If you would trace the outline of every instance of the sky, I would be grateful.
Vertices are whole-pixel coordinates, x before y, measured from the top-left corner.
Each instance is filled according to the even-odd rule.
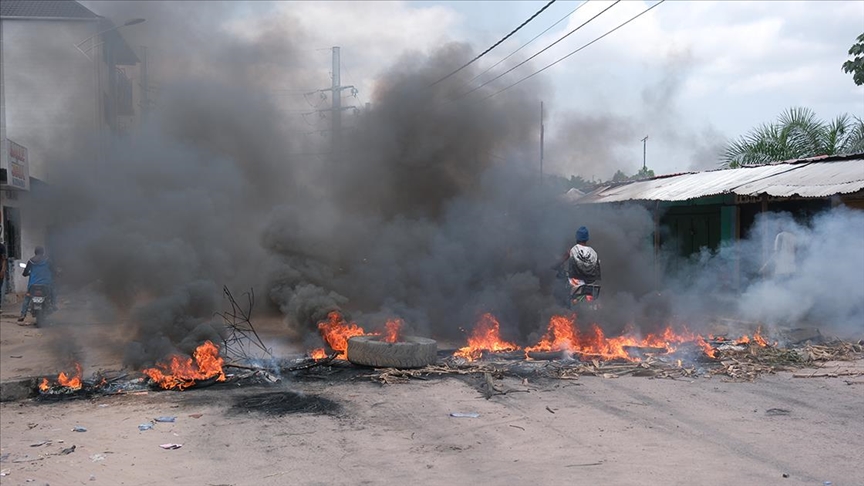
[[[864,30],[864,1],[733,2],[683,1],[670,0],[537,76],[546,111],[547,171],[590,178],[608,178],[618,169],[634,174],[643,163],[643,138],[647,136],[646,164],[658,174],[717,168],[723,144],[761,124],[772,121],[784,110],[793,106],[810,107],[824,121],[844,113],[864,117],[864,86],[858,87],[841,68],[851,45]],[[262,18],[305,33],[307,62],[320,65],[318,86],[300,86],[286,80],[286,92],[324,87],[329,84],[330,46],[341,46],[343,83],[358,87],[356,106],[373,100],[377,79],[406,53],[428,54],[446,42],[466,42],[477,54],[493,44],[541,8],[546,1],[389,1],[385,2],[238,2],[228,5],[219,27],[241,36],[255,37]],[[489,84],[490,88],[502,89],[582,46],[655,3],[631,0],[620,2],[576,32],[521,67]],[[488,68],[584,3],[559,0],[522,29],[477,62],[481,69]],[[479,80],[494,77],[544,48],[614,2],[592,0]],[[99,12],[100,2],[83,2]],[[592,157],[609,160],[585,162]],[[445,82],[463,83],[455,78]]]

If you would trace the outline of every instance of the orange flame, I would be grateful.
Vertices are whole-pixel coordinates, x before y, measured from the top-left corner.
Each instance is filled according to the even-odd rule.
[[[60,372],[57,380],[60,385],[76,390],[82,388],[82,383],[81,379],[82,375],[82,369],[79,363],[74,364],[76,370],[75,375],[70,377],[65,374],[65,372]]]
[[[56,382],[61,386],[69,388],[73,390],[78,390],[82,388],[82,368],[80,364],[74,362],[75,374],[71,375],[68,375],[64,372],[60,372],[57,378]],[[39,385],[39,388],[42,392],[47,391],[51,388],[51,384],[48,378],[43,378]]]
[[[317,360],[326,358],[328,356],[327,355],[324,348],[318,348],[309,352],[310,359],[311,358]]]
[[[564,351],[596,356],[603,359],[624,359],[632,361],[639,361],[638,357],[631,356],[627,351],[627,347],[650,348],[663,349],[665,353],[674,352],[680,343],[695,342],[709,357],[714,357],[715,351],[703,338],[685,329],[680,332],[675,332],[671,327],[667,327],[662,333],[638,337],[629,333],[615,337],[606,337],[601,328],[595,324],[586,332],[580,333],[575,321],[575,316],[564,316],[556,315],[551,318],[546,333],[536,345],[526,348],[526,353],[537,352],[553,352]]]
[[[468,346],[461,348],[453,354],[454,356],[463,358],[469,361],[473,361],[479,359],[482,355],[484,351],[499,352],[508,352],[520,349],[517,345],[502,340],[500,336],[500,325],[497,319],[490,313],[486,313],[481,316],[479,320],[475,325],[472,334],[468,339]]]
[[[193,385],[198,381],[210,379],[216,377],[218,382],[226,379],[222,366],[225,361],[219,355],[219,348],[209,340],[196,348],[192,358],[177,356],[172,356],[169,362],[157,363],[156,368],[149,368],[142,371],[147,375],[163,389],[177,389],[182,390]]]
[[[353,322],[347,324],[342,315],[337,311],[331,311],[328,315],[328,320],[319,322],[318,326],[323,338],[333,350],[339,352],[338,359],[347,359],[347,342],[349,338],[356,336],[361,336],[366,334],[363,328],[358,326]]]
[[[402,330],[404,323],[401,319],[396,318],[388,320],[385,325],[385,330],[384,337],[382,341],[390,343],[394,343],[401,340],[401,336]]]

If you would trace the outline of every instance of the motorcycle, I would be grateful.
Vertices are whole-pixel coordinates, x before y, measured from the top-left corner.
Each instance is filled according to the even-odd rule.
[[[567,288],[567,307],[571,309],[578,307],[587,307],[596,310],[599,308],[598,300],[601,288],[599,281],[590,283],[577,279],[568,277],[565,264],[559,264],[552,268],[557,272],[556,277],[565,281]]]
[[[44,324],[48,314],[54,310],[54,305],[52,287],[48,285],[38,284],[30,285],[29,289],[25,295],[30,298],[27,310],[35,320],[35,325],[39,327]],[[26,268],[25,263],[18,263],[22,268]]]
[[[27,294],[30,297],[29,310],[35,321],[37,328],[44,323],[47,316],[53,309],[53,300],[51,290],[49,286],[36,284],[31,286]]]

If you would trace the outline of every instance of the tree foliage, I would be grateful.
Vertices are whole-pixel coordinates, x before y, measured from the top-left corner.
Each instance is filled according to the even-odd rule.
[[[863,33],[857,37],[857,43],[852,45],[848,52],[849,56],[854,56],[853,59],[845,61],[842,66],[844,72],[853,74],[853,80],[857,86],[864,84],[864,33]]]
[[[760,165],[778,161],[827,155],[851,154],[864,152],[864,123],[862,119],[844,114],[827,123],[817,118],[814,112],[808,108],[794,107],[783,112],[774,123],[766,123],[733,141],[726,147],[723,157],[723,165],[732,168],[750,165]]]

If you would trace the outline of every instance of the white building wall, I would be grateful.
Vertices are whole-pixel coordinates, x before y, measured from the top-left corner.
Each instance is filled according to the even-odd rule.
[[[5,126],[7,138],[27,147],[29,155],[30,175],[46,182],[51,179],[44,161],[71,153],[83,153],[102,124],[100,85],[96,79],[107,70],[101,61],[99,48],[91,50],[91,61],[74,46],[97,32],[98,22],[63,20],[17,20],[3,19],[2,24],[3,45],[2,78],[5,102]],[[97,37],[83,45],[83,50],[100,41]]]
[[[74,46],[96,34],[100,26],[99,22],[82,20],[36,20],[2,19],[0,23],[2,54],[0,58],[0,87],[4,107],[0,112],[0,124],[6,137],[27,148],[30,176],[50,184],[51,179],[47,163],[74,163],[73,154],[77,157],[99,157],[98,150],[93,143],[103,129],[107,133],[102,103],[102,93],[108,90],[109,69],[102,61],[99,35],[80,47],[89,53],[89,58]],[[8,262],[14,291],[20,293],[26,288],[26,280],[16,262],[25,261],[33,255],[36,246],[47,246],[45,222],[27,205],[34,185],[31,179],[31,192],[0,190],[0,206],[18,209],[20,216],[21,260]],[[4,143],[4,163],[7,148]]]

